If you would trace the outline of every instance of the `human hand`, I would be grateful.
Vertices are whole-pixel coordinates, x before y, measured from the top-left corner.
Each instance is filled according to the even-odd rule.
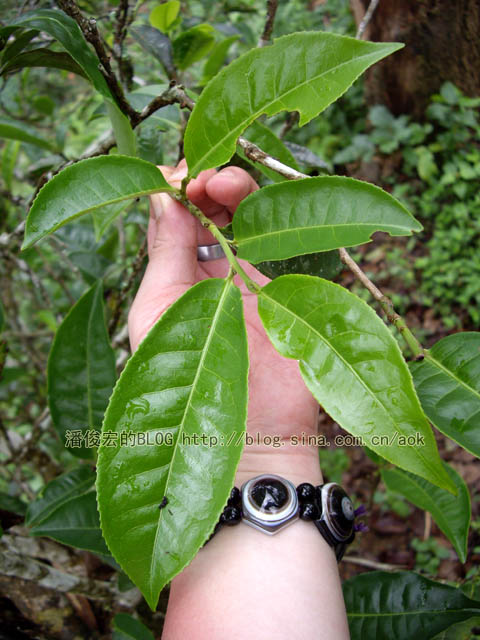
[[[283,358],[275,351],[266,334],[257,312],[257,295],[249,291],[237,275],[235,281],[242,293],[249,348],[250,367],[249,376],[248,433],[254,437],[255,444],[246,446],[237,473],[239,482],[258,473],[277,473],[295,481],[309,481],[319,483],[321,479],[316,446],[291,445],[290,437],[295,434],[315,435],[318,412],[318,405],[301,378],[296,361]],[[156,194],[151,197],[150,217],[148,231],[148,247],[149,263],[129,315],[129,332],[133,351],[163,312],[194,284],[209,277],[227,277],[229,266],[226,258],[205,262],[197,262],[197,245],[216,243],[212,235],[179,203],[166,194]],[[213,169],[203,172],[188,184],[186,193],[189,200],[199,208],[219,227],[230,223],[239,202],[259,187],[246,172],[236,167],[229,167],[218,172]],[[162,166],[161,171],[171,185],[179,188],[187,172],[185,160],[175,168]],[[262,286],[268,283],[268,279],[246,261],[239,261],[248,276]],[[258,443],[267,436],[277,436],[279,447]]]

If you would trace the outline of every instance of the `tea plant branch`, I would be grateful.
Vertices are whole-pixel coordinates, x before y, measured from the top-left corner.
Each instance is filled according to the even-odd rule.
[[[198,208],[186,198],[182,191],[178,191],[173,197],[187,208],[193,216],[197,218],[205,229],[209,231],[221,245],[233,271],[238,274],[245,283],[249,291],[256,294],[260,293],[261,287],[249,277],[239,263],[230,245],[230,241],[225,237],[217,226]]]
[[[139,114],[129,103],[126,99],[122,88],[111,66],[109,57],[106,51],[105,46],[96,26],[96,18],[85,19],[74,0],[58,0],[59,7],[68,15],[76,21],[87,41],[92,44],[101,63],[99,67],[116,102],[121,111],[128,117],[132,126]]]
[[[113,336],[120,319],[122,307],[136,279],[142,268],[144,260],[147,254],[147,236],[145,233],[145,238],[133,263],[129,277],[121,288],[119,293],[114,303],[110,322],[108,327],[110,336]]]
[[[404,320],[394,309],[393,304],[389,298],[383,294],[361,269],[351,257],[345,248],[339,248],[340,260],[350,269],[355,276],[369,291],[378,302],[384,311],[388,319],[399,331],[416,358],[423,358],[425,354],[423,347],[408,328]],[[237,266],[241,268],[231,250],[228,242],[216,226],[198,209],[188,201],[186,197],[187,178],[182,181],[181,190],[178,198],[189,210],[218,240],[224,250],[229,261],[245,282],[250,291],[258,293],[260,287],[243,272],[244,276],[237,270]],[[298,171],[270,156],[254,144],[240,136],[237,142],[248,158],[261,164],[290,180],[296,180],[310,177],[308,175]],[[183,104],[192,110],[195,103],[187,97],[179,86],[176,91],[179,97],[184,97]],[[225,251],[225,243],[229,252]],[[232,262],[232,258],[237,263]]]
[[[362,39],[365,31],[379,3],[379,0],[371,0],[366,12],[359,25],[356,35],[356,39]]]
[[[258,43],[258,47],[263,47],[269,44],[274,25],[275,18],[278,6],[278,0],[267,0],[267,16],[263,32],[260,39]]]

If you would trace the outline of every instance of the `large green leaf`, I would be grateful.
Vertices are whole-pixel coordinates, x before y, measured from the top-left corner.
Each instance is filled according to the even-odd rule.
[[[70,71],[87,79],[86,73],[83,70],[67,52],[58,52],[52,51],[46,48],[41,48],[30,51],[23,52],[12,58],[8,63],[4,63],[0,70],[0,74],[12,73],[26,67],[42,67],[55,68]]]
[[[87,43],[80,29],[75,20],[67,15],[62,11],[47,9],[40,9],[22,15],[10,22],[10,26],[29,27],[46,32],[60,43],[83,70],[95,88],[106,100],[107,110],[112,123],[117,144],[120,153],[135,155],[135,140],[134,133],[127,118],[120,110],[112,95],[105,79],[99,69],[99,60]]]
[[[455,623],[480,614],[480,602],[467,598],[460,589],[433,581],[413,572],[399,572],[391,573],[376,571],[362,574],[343,583],[343,590],[352,640],[426,640]]]
[[[480,332],[462,332],[444,338],[438,342],[427,352],[424,360],[410,365],[414,381],[423,409],[428,417],[437,429],[479,458],[480,456]]]
[[[92,158],[78,162],[68,167],[55,176],[41,189],[33,203],[26,222],[25,238],[22,249],[29,247],[36,241],[77,217],[101,207],[156,192],[174,190],[165,180],[161,172],[155,165],[139,159],[117,155]]]
[[[290,151],[280,139],[267,127],[259,122],[253,122],[246,131],[245,134],[249,141],[255,144],[270,156],[291,167],[298,170],[298,166],[294,157]],[[241,147],[237,146],[237,153],[246,161],[260,171],[267,177],[274,182],[281,182],[286,180],[285,177],[270,169],[252,161],[245,155]]]
[[[57,477],[45,486],[39,493],[34,501],[29,504],[26,515],[26,525],[31,526],[38,525],[50,516],[52,512],[66,502],[89,491],[94,484],[96,475],[92,468],[87,465],[83,465],[71,471],[63,474]]]
[[[0,138],[5,138],[25,142],[49,150],[53,150],[54,146],[37,134],[36,130],[23,122],[18,122],[14,120],[5,118],[0,118]]]
[[[190,561],[211,532],[228,497],[241,451],[241,444],[227,446],[229,435],[243,433],[246,417],[248,354],[240,291],[228,280],[208,279],[194,286],[169,308],[151,330],[127,364],[117,384],[106,414],[103,429],[120,433],[120,444],[116,447],[101,446],[99,454],[97,489],[103,533],[110,550],[125,572],[141,590],[150,606],[155,609],[160,591]],[[122,446],[122,437],[128,442],[128,433],[149,435],[151,445]],[[164,508],[158,509],[165,496],[168,502]]]
[[[71,309],[57,331],[49,356],[47,368],[48,386],[48,402],[54,427],[65,445],[68,437],[67,431],[100,430],[104,413],[115,382],[115,360],[105,325],[102,287],[101,282],[97,282]],[[69,452],[80,457],[90,458],[93,454],[93,449],[85,447],[82,442],[80,447],[69,446]]]
[[[289,258],[298,255],[330,250],[345,246],[355,246],[369,241],[372,234],[377,231],[388,232],[391,236],[410,235],[412,231],[419,231],[423,228],[396,199],[376,186],[347,177],[324,176],[285,182],[268,186],[253,193],[240,203],[233,220],[233,231],[239,257],[254,263],[264,260],[276,260]]]
[[[100,94],[109,100],[114,101],[105,79],[98,67],[99,61],[93,50],[89,47],[77,23],[62,11],[47,9],[40,9],[22,15],[10,22],[10,26],[29,27],[43,31],[57,40],[80,66]]]
[[[102,536],[97,508],[95,491],[90,491],[74,497],[64,502],[39,523],[30,529],[31,535],[51,538],[61,543],[103,555],[110,555]]]
[[[443,468],[430,427],[422,411],[414,389],[411,376],[397,343],[383,322],[366,303],[340,286],[325,280],[304,275],[285,275],[274,280],[263,288],[259,298],[259,313],[268,335],[276,349],[284,356],[298,360],[301,374],[312,393],[325,410],[347,431],[362,438],[364,444],[398,466],[424,477],[439,486],[455,491],[455,487]],[[389,438],[387,442],[376,440],[380,435]]]
[[[222,165],[230,159],[235,151],[236,140],[247,127],[262,114],[273,115],[283,110],[300,112],[300,126],[304,125],[344,93],[357,77],[370,66],[379,60],[402,47],[400,43],[371,43],[329,33],[315,32],[304,32],[277,38],[272,46],[254,49],[241,56],[216,75],[202,93],[189,120],[185,135],[185,153],[190,174],[193,178],[202,170]]]
[[[471,509],[469,492],[461,476],[451,467],[444,462],[444,467],[457,489],[457,496],[439,488],[422,478],[400,469],[382,469],[381,473],[383,481],[389,490],[399,493],[416,506],[430,513],[439,527],[455,548],[461,562],[466,562],[468,532],[471,515]]]

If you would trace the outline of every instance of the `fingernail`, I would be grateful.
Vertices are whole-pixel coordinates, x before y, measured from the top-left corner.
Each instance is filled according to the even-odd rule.
[[[152,210],[153,216],[157,221],[161,219],[163,213],[170,199],[167,194],[159,193],[161,194],[156,194],[151,197]]]

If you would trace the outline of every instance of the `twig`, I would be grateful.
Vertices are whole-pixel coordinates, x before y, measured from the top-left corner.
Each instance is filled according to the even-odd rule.
[[[120,318],[122,306],[138,275],[142,267],[144,259],[147,254],[147,237],[145,236],[144,240],[134,261],[130,275],[128,279],[122,287],[114,304],[111,320],[109,324],[109,335],[112,336],[116,329]]]
[[[409,568],[405,565],[395,565],[384,563],[378,562],[371,560],[363,558],[359,558],[351,556],[344,556],[342,560],[347,563],[358,565],[377,570],[391,571],[395,571]]]
[[[359,25],[356,35],[356,39],[362,39],[364,32],[370,21],[379,3],[379,0],[371,0],[366,12],[364,16]]]
[[[254,144],[242,137],[240,137],[237,142],[244,152],[247,157],[253,161],[258,162],[264,166],[277,172],[278,173],[291,180],[307,178],[308,176],[284,164],[267,154]]]
[[[423,540],[428,540],[430,537],[432,525],[432,518],[430,512],[426,511],[425,512],[424,531],[423,536]]]
[[[410,348],[414,356],[420,359],[425,355],[424,350],[420,343],[411,332],[408,328],[404,320],[394,309],[393,304],[389,298],[383,294],[361,269],[344,248],[340,248],[339,253],[341,261],[350,269],[355,276],[380,304],[390,322],[396,327],[403,337]]]
[[[134,109],[133,109],[126,99],[122,88],[112,68],[103,42],[96,26],[96,21],[93,17],[88,20],[84,17],[76,4],[74,0],[58,0],[58,3],[62,10],[75,20],[80,28],[86,40],[93,46],[102,66],[98,67],[102,73],[112,94],[120,109],[130,120],[133,126],[133,124],[140,114]]]
[[[267,0],[267,17],[262,35],[258,43],[258,47],[263,47],[269,44],[274,25],[275,17],[277,11],[278,5],[278,0]]]

